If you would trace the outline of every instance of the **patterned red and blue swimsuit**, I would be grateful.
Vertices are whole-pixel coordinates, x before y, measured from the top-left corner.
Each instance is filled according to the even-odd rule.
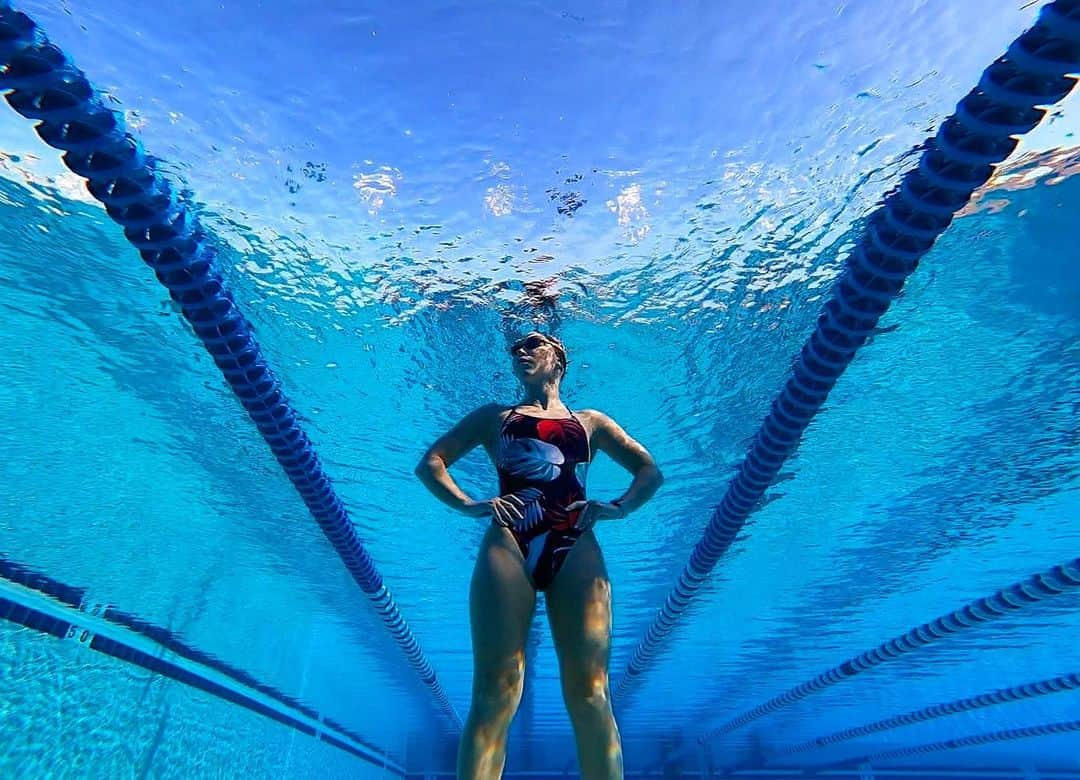
[[[579,512],[566,509],[570,503],[585,499],[585,480],[590,457],[590,451],[587,431],[575,416],[557,419],[539,418],[522,414],[513,409],[503,422],[496,460],[501,495],[514,494],[524,502],[523,517],[511,531],[526,561],[526,568],[536,589],[543,590],[549,587],[567,555],[583,531],[575,527]]]

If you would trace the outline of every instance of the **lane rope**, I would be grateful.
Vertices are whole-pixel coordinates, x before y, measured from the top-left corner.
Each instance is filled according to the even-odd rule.
[[[72,171],[87,180],[87,190],[101,203],[169,292],[267,444],[352,577],[367,596],[392,637],[453,728],[461,729],[461,720],[366,549],[276,377],[256,341],[252,329],[214,265],[215,252],[209,235],[200,225],[195,212],[161,172],[159,161],[146,152],[123,118],[29,16],[13,9],[9,0],[0,0],[0,89],[9,90],[4,98],[20,115],[36,121],[35,131],[49,145],[64,151],[62,161]]]
[[[1073,89],[1080,66],[1080,0],[1058,0],[1042,8],[1036,24],[1012,43],[1006,53],[985,70],[978,84],[961,102],[927,145],[917,165],[869,216],[811,336],[802,348],[791,376],[782,388],[679,577],[634,652],[628,666],[613,687],[613,699],[627,697],[661,649],[722,555],[727,551],[834,386],[924,256],[960,210],[1018,144],[1017,136],[1035,128],[1051,105],[1060,101]]]

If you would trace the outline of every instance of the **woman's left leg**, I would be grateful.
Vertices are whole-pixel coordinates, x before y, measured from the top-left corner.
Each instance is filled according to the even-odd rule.
[[[547,611],[559,660],[563,694],[575,733],[581,774],[583,780],[614,780],[623,777],[621,740],[611,707],[608,674],[612,617],[611,589],[601,551],[593,533],[589,531],[579,539],[546,592]]]

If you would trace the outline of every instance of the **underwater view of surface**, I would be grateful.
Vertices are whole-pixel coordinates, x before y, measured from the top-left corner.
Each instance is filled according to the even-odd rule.
[[[1080,777],[1080,587],[1080,527],[1080,97],[1051,108],[926,255],[839,381],[735,539],[642,670],[633,659],[719,505],[873,212],[990,63],[1035,22],[1044,3],[1013,0],[661,3],[373,3],[199,0],[162,6],[125,0],[30,0],[16,4],[87,74],[197,214],[225,280],[431,673],[419,674],[380,614],[388,597],[364,592],[325,535],[177,305],[82,181],[14,110],[0,112],[0,617],[0,775],[7,777],[419,777],[451,774],[473,678],[468,586],[485,524],[441,505],[413,474],[427,446],[474,407],[520,400],[507,346],[531,328],[559,334],[571,356],[562,395],[570,409],[600,408],[652,452],[666,479],[656,497],[629,518],[596,526],[615,595],[610,675],[628,776],[795,777],[810,769],[857,777]],[[575,748],[543,597],[527,641],[523,699],[510,732],[506,776],[576,775]],[[955,631],[862,667],[849,661],[953,612]],[[478,499],[497,495],[496,473],[480,448],[452,467],[462,490]],[[627,490],[628,474],[602,454],[589,470],[589,494],[607,502]],[[1037,595],[1000,617],[968,605],[1025,587]]]

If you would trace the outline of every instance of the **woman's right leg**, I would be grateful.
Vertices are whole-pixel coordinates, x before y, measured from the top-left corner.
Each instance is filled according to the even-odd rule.
[[[536,594],[527,576],[520,551],[508,530],[493,525],[486,533],[477,559],[470,590],[470,609],[474,663],[472,703],[459,747],[457,772],[459,780],[498,780],[502,775],[508,729],[521,699],[523,679],[525,642],[535,609]]]

